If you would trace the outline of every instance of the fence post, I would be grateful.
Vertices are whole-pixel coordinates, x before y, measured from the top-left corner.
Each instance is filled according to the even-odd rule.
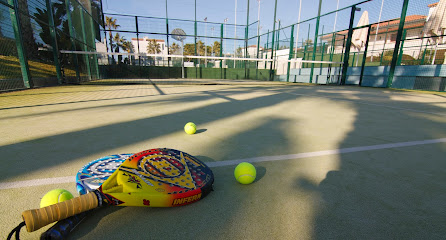
[[[350,18],[349,28],[346,45],[344,56],[344,61],[342,69],[341,85],[345,85],[346,77],[348,66],[349,57],[351,45],[351,40],[353,32],[353,24],[355,13],[355,12],[357,9],[355,4],[354,6],[352,6]]]
[[[167,52],[168,56],[170,54],[169,49],[170,45],[169,44],[169,32],[168,15],[168,11],[167,0],[165,1],[166,9],[166,40],[167,48]],[[168,75],[169,79],[171,75],[170,62],[171,58],[169,56],[168,59]],[[163,64],[164,66],[164,63]]]
[[[315,31],[315,35],[314,39],[312,61],[315,61],[316,54],[318,33],[320,21],[320,16],[321,10],[322,0],[319,0],[318,14],[317,17]],[[314,63],[312,63],[311,66],[309,83],[312,83],[314,71]]]
[[[269,47],[268,43],[269,45],[269,31],[268,29],[267,36],[266,47],[265,49],[266,51]],[[264,63],[265,66],[265,70],[267,67],[267,61],[265,61],[265,65]],[[265,59],[269,58],[267,56],[267,51],[265,54]]]
[[[249,28],[249,9],[250,1],[248,0],[247,3],[247,22],[245,32],[245,58],[248,58],[248,46]],[[245,60],[245,79],[249,79],[249,69],[248,71],[249,66],[246,66],[250,63],[249,62]],[[235,52],[235,49],[234,50]]]
[[[141,64],[140,47],[139,41],[140,43],[139,36],[139,31],[138,20],[138,16],[135,16],[135,25],[136,29],[137,43],[138,60],[138,67],[139,75],[140,79],[142,77]]]
[[[404,30],[403,33],[400,49],[398,56],[398,59],[396,64],[397,66],[401,65],[403,55],[403,51],[404,43],[406,36],[406,30]]]
[[[90,24],[90,28],[92,39],[90,39],[91,41],[91,46],[95,52],[97,51],[95,41],[96,35],[93,16],[89,14]],[[96,80],[99,79],[99,66],[97,56],[96,54],[93,54],[92,57],[95,70],[96,78]],[[131,61],[131,58],[128,59]]]
[[[29,69],[28,62],[24,48],[21,28],[20,19],[17,0],[8,0],[8,2],[12,7],[13,5],[13,9],[10,9],[10,15],[14,32],[14,34],[16,42],[18,58],[20,63],[24,86],[27,88],[31,88],[33,87],[33,83],[31,79]]]
[[[277,4],[277,0],[275,0],[274,18],[273,25],[272,37],[271,60],[275,60],[274,59],[274,46],[275,24],[276,20]],[[269,80],[272,81],[274,80],[273,71],[273,61],[272,61],[270,67],[270,73]]]
[[[224,24],[221,24],[221,28],[220,41],[220,55],[218,56],[222,57],[223,53],[223,38]],[[223,76],[223,59],[220,59],[220,69],[221,77],[220,77],[222,80]]]
[[[53,50],[54,63],[55,63],[57,79],[58,80],[58,84],[62,84],[62,77],[59,59],[58,55],[59,51],[57,43],[56,31],[54,23],[53,13],[53,9],[50,0],[46,0],[47,13],[48,17],[48,21],[51,38],[51,43]]]
[[[399,26],[395,43],[395,45],[392,59],[387,84],[387,88],[393,87],[392,86],[395,69],[397,63],[398,57],[398,52],[400,45],[400,44],[402,37],[406,14],[408,6],[409,0],[404,0],[400,19]]]
[[[70,12],[71,7],[70,0],[65,0],[65,4],[67,15],[66,14],[67,17],[69,29],[70,39],[72,47],[71,47],[73,51],[76,51],[76,47],[74,39],[75,37],[74,29],[72,21],[71,10]],[[75,67],[76,73],[76,77],[79,82],[80,80],[80,76],[78,60],[77,56],[75,54],[71,54]]]
[[[291,60],[293,57],[293,55],[294,51],[293,52],[294,45],[293,47],[294,41],[294,25],[292,25],[291,28],[290,45],[289,57],[288,60]],[[287,71],[287,82],[289,82],[290,69],[291,63],[292,62],[288,62]]]
[[[82,43],[84,51],[88,51],[87,39],[85,29],[85,25],[84,12],[83,8],[81,8],[79,9],[80,13],[81,25],[83,44]],[[86,70],[89,77],[89,80],[91,80],[91,72],[89,55],[88,54],[84,54],[84,59],[86,67]]]
[[[369,42],[369,38],[371,30],[371,25],[369,25],[367,35],[367,39],[365,44],[365,48],[364,52],[363,57],[361,68],[361,71],[359,85],[360,87],[362,84],[363,77],[367,54]]]
[[[257,39],[257,53],[256,58],[259,59],[260,42],[260,37],[258,34]],[[256,79],[258,79],[258,67],[259,61],[256,61]]]

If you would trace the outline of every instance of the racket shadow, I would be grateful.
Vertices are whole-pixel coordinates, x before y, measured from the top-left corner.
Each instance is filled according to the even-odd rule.
[[[98,229],[98,226],[103,224],[104,220],[106,223],[107,219],[107,216],[111,215],[118,214],[118,212],[122,211],[127,207],[105,207],[103,208],[98,208],[89,213],[81,223],[75,228],[70,232],[68,240],[69,239],[77,239],[86,237],[91,233],[95,231],[95,229]]]

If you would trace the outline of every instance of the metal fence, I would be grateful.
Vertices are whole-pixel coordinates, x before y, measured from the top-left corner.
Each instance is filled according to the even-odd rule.
[[[80,58],[73,56],[66,58],[61,57],[60,50],[96,51],[96,42],[100,41],[103,32],[101,28],[102,22],[102,16],[101,3],[97,1],[85,1],[81,4],[75,0],[0,0],[0,18],[1,22],[0,37],[0,91],[38,87],[66,83],[76,83],[97,78],[97,64],[94,63],[95,59]]]
[[[446,80],[444,28],[437,20],[445,14],[446,0],[365,0],[349,6],[337,6],[333,11],[333,2],[312,1],[314,17],[300,20],[302,2],[309,4],[310,0],[296,0],[300,5],[295,12],[300,18],[293,24],[285,14],[283,3],[276,1],[262,12],[255,14],[253,10],[261,1],[246,0],[241,4],[248,5],[241,21],[246,24],[234,24],[226,18],[221,22],[212,22],[205,19],[197,20],[195,7],[195,19],[183,19],[115,14],[102,14],[102,1],[85,1],[81,4],[75,0],[0,0],[0,19],[2,23],[0,31],[0,90],[25,88],[51,84],[76,83],[105,77],[102,71],[104,65],[132,65],[146,68],[143,72],[149,72],[151,67],[165,67],[168,73],[174,65],[168,55],[227,57],[218,64],[229,71],[269,70],[269,76],[261,79],[294,82],[347,84],[364,86],[445,91]],[[204,70],[217,67],[204,58],[189,58],[190,67]],[[159,55],[157,62],[142,58],[115,54],[119,52]],[[91,52],[114,53],[105,58],[98,58],[96,54],[61,54],[61,50]],[[330,62],[342,62],[344,66],[333,75]],[[235,58],[253,58],[257,61],[243,61]],[[296,64],[292,59],[304,60],[303,64]],[[143,79],[149,75],[138,75]],[[168,74],[161,77],[177,76]],[[259,18],[267,15],[269,19]],[[270,59],[263,62],[258,59]]]

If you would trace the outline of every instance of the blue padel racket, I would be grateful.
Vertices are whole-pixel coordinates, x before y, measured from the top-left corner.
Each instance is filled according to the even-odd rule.
[[[134,154],[117,154],[100,158],[90,162],[81,168],[78,172],[76,176],[76,187],[79,194],[82,195],[97,189],[115,172],[124,161]]]
[[[78,172],[76,176],[76,187],[79,194],[82,195],[97,189],[107,180],[110,175],[116,171],[123,162],[134,154],[116,154],[103,157],[92,161],[82,167]],[[65,239],[85,218],[89,212],[84,212],[59,221],[45,232],[41,234],[41,240],[56,240]]]
[[[28,232],[34,231],[49,224],[105,205],[124,206],[169,207],[182,206],[196,202],[208,195],[212,190],[214,179],[212,171],[207,165],[191,155],[181,151],[165,148],[147,150],[134,154],[123,162],[119,167],[98,189],[75,198],[43,208],[24,211],[21,218],[25,221],[18,226],[25,226]]]

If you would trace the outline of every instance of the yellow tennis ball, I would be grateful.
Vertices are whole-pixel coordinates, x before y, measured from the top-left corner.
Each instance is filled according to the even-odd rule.
[[[42,198],[40,204],[40,208],[42,208],[51,205],[68,200],[74,198],[72,194],[68,191],[64,189],[55,189],[46,193]]]
[[[194,122],[189,122],[185,125],[191,125],[195,127],[196,129],[196,124],[192,123]]]
[[[242,162],[236,166],[234,173],[234,175],[237,181],[242,184],[249,184],[253,182],[255,180],[256,176],[256,168],[251,164],[247,162]]]
[[[196,125],[194,123],[190,122],[188,123],[184,126],[184,130],[187,134],[191,135],[195,133],[196,131]]]

